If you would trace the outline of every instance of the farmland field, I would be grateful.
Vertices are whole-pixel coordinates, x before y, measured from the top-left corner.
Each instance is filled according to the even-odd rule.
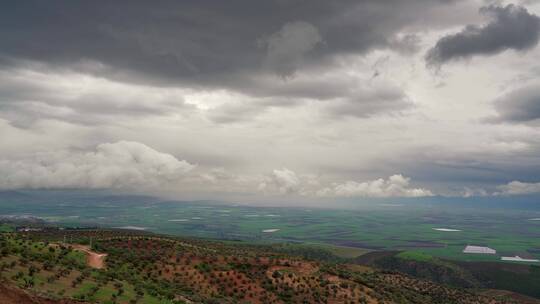
[[[53,203],[42,204],[39,198],[26,199],[15,203],[5,198],[0,201],[0,216],[32,216],[60,226],[76,226],[135,229],[165,234],[262,242],[298,242],[336,246],[335,251],[349,257],[367,250],[411,250],[445,258],[474,261],[480,260],[497,261],[502,255],[540,258],[540,221],[530,220],[540,216],[539,210],[521,210],[498,208],[473,208],[428,204],[410,204],[405,207],[401,204],[366,204],[338,210],[317,208],[258,207],[212,202],[180,202],[162,201],[148,197],[134,197],[113,196],[89,201],[67,199]],[[475,255],[461,253],[467,244],[492,247],[497,250],[497,255]]]
[[[322,208],[257,207],[213,202],[174,202],[145,197],[110,196],[89,201],[67,199],[53,203],[42,203],[38,199],[18,201],[15,205],[8,199],[0,199],[0,216],[34,216],[59,226],[75,226],[135,229],[158,233],[209,238],[238,240],[254,242],[298,242],[331,247],[339,255],[350,257],[371,250],[408,250],[444,258],[466,261],[498,261],[501,256],[517,256],[540,259],[540,221],[529,220],[540,217],[540,211],[497,208],[456,207],[442,204],[410,204],[405,207],[401,204],[365,204],[338,210]],[[463,254],[462,250],[467,244],[491,247],[497,250],[497,255],[485,255]]]

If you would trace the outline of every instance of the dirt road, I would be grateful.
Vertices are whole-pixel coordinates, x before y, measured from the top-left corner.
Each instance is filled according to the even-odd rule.
[[[97,253],[91,250],[88,246],[75,244],[71,245],[75,251],[76,250],[83,252],[87,255],[87,262],[88,266],[98,269],[101,269],[105,267],[105,261],[104,261],[107,255],[108,254],[102,253]]]

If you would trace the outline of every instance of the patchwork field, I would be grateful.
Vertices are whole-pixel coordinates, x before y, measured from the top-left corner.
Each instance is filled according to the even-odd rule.
[[[0,201],[0,213],[4,215],[30,215],[60,226],[77,226],[133,229],[158,233],[230,240],[239,240],[263,243],[274,242],[295,242],[320,246],[335,246],[334,251],[347,257],[373,250],[408,250],[450,259],[466,261],[499,261],[501,256],[520,256],[524,258],[540,258],[540,221],[530,220],[540,217],[540,211],[488,208],[458,207],[428,204],[373,204],[338,210],[315,208],[250,207],[238,205],[204,202],[165,202],[150,198],[143,199],[139,198],[133,199],[113,196],[87,202],[79,200],[73,202],[68,199],[56,203],[25,202],[11,203],[7,200]],[[497,255],[463,254],[462,250],[467,245],[487,246],[497,250]]]

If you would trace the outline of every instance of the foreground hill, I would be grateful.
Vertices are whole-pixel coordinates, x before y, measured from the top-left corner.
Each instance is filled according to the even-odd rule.
[[[0,269],[2,290],[6,291],[1,303],[71,303],[75,301],[98,303],[349,303],[457,303],[470,304],[526,303],[501,293],[451,287],[414,278],[396,271],[382,271],[369,267],[333,261],[323,254],[319,258],[310,251],[310,259],[274,247],[191,239],[181,239],[132,231],[110,230],[48,230],[1,234],[1,247]],[[65,244],[63,240],[68,240],[73,243]]]
[[[77,301],[69,299],[54,299],[46,298],[28,293],[24,290],[11,286],[7,286],[0,283],[0,303],[5,304],[77,304],[77,303],[81,304],[82,302]]]

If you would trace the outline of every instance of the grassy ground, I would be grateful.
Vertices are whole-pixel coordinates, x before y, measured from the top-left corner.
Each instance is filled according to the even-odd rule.
[[[398,254],[397,255],[398,258],[423,262],[429,262],[434,260],[433,256],[430,255],[425,253],[413,251],[405,251]]]
[[[0,233],[11,232],[15,231],[14,230],[13,226],[8,224],[0,224]]]

